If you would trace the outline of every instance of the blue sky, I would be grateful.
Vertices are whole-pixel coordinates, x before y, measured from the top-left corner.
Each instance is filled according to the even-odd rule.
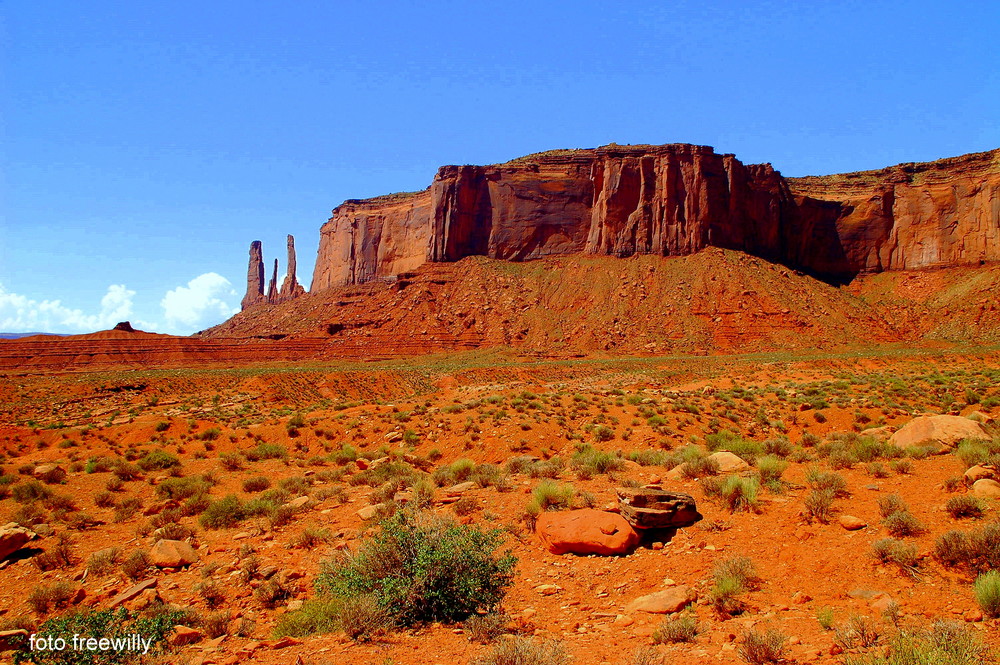
[[[341,200],[426,187],[439,164],[491,163],[546,149],[621,143],[696,142],[734,153],[745,162],[770,162],[787,175],[824,174],[939,158],[1000,147],[1000,4],[989,2],[532,2],[101,2],[7,0],[2,9],[2,190],[0,198],[0,331],[86,332],[108,327],[124,317],[149,330],[187,334],[224,320],[243,296],[249,241],[262,239],[266,261],[284,257],[284,234],[296,235],[300,281],[308,286],[322,224]]]

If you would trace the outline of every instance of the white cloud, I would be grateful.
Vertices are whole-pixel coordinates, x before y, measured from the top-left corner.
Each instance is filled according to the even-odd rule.
[[[106,294],[102,297],[99,314],[86,314],[81,310],[64,306],[60,300],[34,300],[25,296],[9,292],[0,283],[0,331],[9,332],[37,332],[84,333],[111,328],[117,323],[128,319],[132,313],[134,292],[122,284],[114,284],[109,286]]]
[[[167,292],[161,301],[161,305],[166,321],[166,329],[184,334],[189,334],[219,323],[238,312],[238,295],[228,280],[217,273],[209,272],[198,276],[188,282],[187,286],[180,286]]]

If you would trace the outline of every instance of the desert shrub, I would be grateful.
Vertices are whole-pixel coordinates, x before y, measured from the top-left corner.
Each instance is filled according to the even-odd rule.
[[[516,559],[510,552],[496,553],[501,541],[502,530],[483,531],[473,526],[462,525],[432,514],[400,511],[380,525],[380,530],[355,553],[344,554],[340,559],[325,562],[316,583],[319,592],[346,598],[368,594],[373,595],[381,607],[394,613],[397,621],[405,626],[420,621],[447,621],[464,619],[480,608],[490,609],[498,606],[511,582]]]
[[[449,486],[464,482],[470,479],[476,467],[475,463],[471,460],[466,458],[461,458],[448,465],[439,467],[432,473],[432,480],[439,486]]]
[[[848,494],[846,480],[839,474],[835,472],[825,471],[816,466],[811,466],[806,470],[805,479],[808,485],[814,490],[831,490],[835,497],[845,496]]]
[[[21,507],[11,515],[11,520],[21,526],[26,528],[30,528],[34,525],[44,523],[47,517],[47,513],[35,503],[31,503]]]
[[[111,547],[92,553],[87,561],[86,567],[92,574],[100,577],[110,574],[114,569],[118,563],[120,552],[117,548]]]
[[[671,643],[694,642],[699,631],[697,616],[691,612],[685,612],[665,618],[651,635],[655,644]]]
[[[358,459],[359,454],[357,449],[349,444],[344,443],[340,449],[330,454],[330,461],[339,465],[345,465]]]
[[[172,499],[177,501],[200,494],[208,493],[211,489],[211,484],[205,481],[203,478],[194,476],[178,478],[168,478],[159,483],[156,488],[156,496],[162,499]]]
[[[892,538],[885,538],[874,542],[872,545],[872,553],[874,557],[882,563],[890,564],[896,564],[905,569],[911,569],[915,568],[918,562],[918,556],[916,547],[912,544]]]
[[[61,638],[71,644],[74,634],[84,638],[109,639],[112,644],[117,640],[124,640],[135,633],[153,641],[150,656],[155,656],[162,648],[165,639],[175,625],[183,620],[181,612],[167,611],[148,616],[137,616],[122,608],[115,610],[84,611],[49,619],[38,628],[35,641]],[[121,665],[140,662],[143,658],[141,652],[125,650],[91,651],[70,649],[46,651],[31,651],[27,644],[12,655],[14,664],[31,663],[38,665],[81,665],[98,662],[102,665]]]
[[[469,636],[470,641],[477,642],[485,644],[508,632],[509,617],[501,611],[485,613],[481,615],[477,614],[471,616],[463,622],[463,628]]]
[[[200,622],[200,629],[210,638],[217,638],[228,634],[231,617],[229,611],[219,611],[210,613],[203,617]]]
[[[293,542],[293,546],[304,549],[311,549],[322,543],[333,541],[333,534],[327,529],[312,527],[307,527]]]
[[[882,523],[891,535],[897,537],[904,537],[916,535],[922,532],[924,528],[917,518],[907,511],[899,511],[891,514],[883,519]]]
[[[834,609],[828,606],[825,606],[818,610],[816,614],[817,621],[824,630],[828,631],[833,629],[834,623]]]
[[[243,454],[236,452],[231,452],[229,453],[224,453],[219,456],[219,460],[224,469],[231,471],[243,470],[246,459]]]
[[[113,520],[117,523],[124,522],[140,513],[142,508],[142,500],[137,497],[127,497],[118,502],[114,509]]]
[[[19,503],[26,504],[46,499],[52,496],[52,491],[39,481],[34,480],[30,480],[12,487],[11,494],[14,500]]]
[[[983,508],[981,503],[977,497],[965,495],[950,497],[945,507],[947,512],[955,519],[970,518],[978,518],[982,516],[983,512]]]
[[[266,608],[272,609],[277,606],[280,602],[290,597],[290,589],[281,583],[276,578],[271,578],[261,583],[254,591],[253,595],[255,600],[262,606]]]
[[[898,459],[893,461],[890,465],[894,472],[900,475],[904,475],[912,473],[912,464],[909,459]]]
[[[540,511],[561,510],[570,509],[575,491],[572,485],[556,483],[550,480],[543,480],[533,491],[533,498],[532,503],[536,505]]]
[[[889,475],[888,471],[882,463],[878,462],[871,462],[866,465],[867,472],[872,476],[876,478],[885,478]]]
[[[156,423],[154,428],[156,432],[160,433],[165,431],[170,428],[170,423],[166,421],[160,421]]]
[[[279,488],[292,495],[299,495],[306,494],[310,487],[310,483],[307,478],[300,476],[294,476],[292,477],[283,478],[279,483]]]
[[[747,557],[737,557],[720,562],[713,570],[713,576],[714,584],[710,592],[710,601],[714,608],[721,614],[735,614],[741,612],[743,608],[743,604],[738,597],[746,592],[757,588],[761,581],[756,572],[756,568],[751,559]]]
[[[813,489],[803,502],[808,514],[822,523],[828,523],[832,515],[832,507],[835,495],[834,489]]]
[[[195,589],[206,602],[209,608],[213,609],[221,606],[226,600],[226,594],[224,589],[220,584],[209,581],[196,585]]]
[[[605,474],[621,470],[625,467],[624,460],[619,456],[610,452],[596,450],[587,444],[581,448],[572,458],[571,465],[578,473],[583,472],[584,476],[589,477],[599,474]]]
[[[286,459],[288,455],[287,449],[279,444],[270,444],[263,442],[259,442],[255,448],[243,452],[243,454],[248,461],[255,462],[267,459]]]
[[[880,498],[877,501],[881,517],[885,518],[895,513],[908,511],[908,507],[903,500],[898,494],[891,494]]]
[[[771,484],[779,482],[783,473],[787,470],[789,463],[774,455],[769,455],[759,458],[757,465],[757,471],[761,484]]]
[[[243,481],[242,487],[245,492],[260,492],[269,489],[271,485],[271,483],[269,479],[263,476],[258,476],[256,477],[248,478]]]
[[[766,663],[776,663],[782,659],[786,650],[787,637],[777,629],[769,629],[765,631],[758,631],[750,628],[743,636],[737,647],[738,654],[746,661],[752,665],[760,665]]]
[[[167,470],[181,465],[180,460],[175,456],[163,450],[159,449],[148,453],[138,460],[137,464],[139,468],[145,471],[160,470]]]
[[[61,581],[50,585],[40,585],[35,587],[28,596],[27,602],[37,614],[46,614],[52,609],[61,609],[68,606],[74,594],[74,588],[72,583]]]
[[[869,648],[876,645],[881,638],[881,630],[879,624],[869,617],[858,615],[851,615],[844,626],[838,626],[835,631],[835,642],[844,650],[859,648]]]
[[[974,591],[977,602],[985,615],[991,617],[1000,617],[1000,571],[994,570],[982,574],[977,577],[974,583]]]
[[[956,456],[960,458],[966,468],[987,463],[991,453],[990,449],[987,445],[980,441],[975,441],[965,439],[958,443],[953,452]]]
[[[94,502],[97,507],[108,508],[114,507],[116,504],[116,500],[113,494],[109,492],[101,492],[94,497]]]
[[[73,542],[71,537],[65,533],[59,533],[52,547],[46,551],[33,557],[33,561],[38,568],[43,571],[53,570],[59,568],[66,568],[73,565],[76,558],[73,551]]]
[[[206,509],[199,517],[199,522],[203,527],[211,529],[230,528],[237,525],[248,516],[243,505],[235,495],[227,495],[226,497],[210,503]]]
[[[306,601],[303,607],[298,610],[281,615],[274,629],[274,637],[288,636],[300,637],[318,633],[329,633],[339,630],[339,617],[343,601],[338,598],[319,598]]]
[[[729,476],[720,484],[719,495],[723,503],[731,512],[748,511],[756,510],[759,504],[758,494],[759,490],[759,484],[756,478],[743,478],[736,476]]]
[[[123,573],[132,580],[138,580],[145,577],[147,571],[150,566],[150,560],[148,555],[145,551],[137,550],[124,560],[121,565]]]
[[[716,460],[706,456],[685,456],[690,458],[683,462],[682,473],[686,478],[698,478],[717,475],[720,470],[719,464]]]
[[[901,632],[891,640],[885,652],[851,657],[846,660],[846,665],[981,665],[988,661],[987,650],[978,637],[964,626],[952,621],[940,620],[933,623],[929,630],[909,630]]]
[[[512,639],[501,641],[488,652],[476,660],[472,661],[472,665],[569,665],[571,658],[562,643],[554,640],[540,640],[529,638],[518,637]]]

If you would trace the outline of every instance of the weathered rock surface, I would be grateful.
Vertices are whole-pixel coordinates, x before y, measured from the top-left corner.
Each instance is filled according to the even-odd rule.
[[[685,585],[679,585],[668,589],[639,597],[630,602],[626,607],[626,612],[634,612],[638,611],[650,613],[669,614],[678,612],[697,600],[697,594],[695,590]]]
[[[444,166],[426,191],[344,202],[323,227],[311,291],[384,279],[391,280],[427,262],[454,261],[473,254],[514,261],[581,252],[625,256],[638,254],[685,255],[713,246],[744,251],[834,281],[847,280],[860,273],[1000,261],[1000,150],[919,164],[904,164],[882,170],[830,176],[785,179],[769,165],[744,165],[732,155],[716,154],[711,147],[676,144],[657,146],[611,146],[593,149],[550,151],[491,166]]]
[[[975,496],[985,498],[991,498],[995,499],[1000,498],[1000,482],[990,479],[981,479],[972,484],[972,491]]]
[[[1000,472],[996,467],[988,465],[976,465],[966,470],[963,476],[966,484],[971,485],[977,481],[983,479],[995,479],[1000,478]]]
[[[979,423],[960,416],[942,415],[918,416],[903,426],[889,438],[889,442],[897,447],[904,448],[912,446],[927,446],[936,445],[940,449],[953,447],[963,439],[984,440],[991,440],[989,436]]]
[[[150,549],[150,562],[155,566],[161,568],[173,568],[193,564],[199,560],[198,554],[190,544],[184,541],[174,540],[160,540]]]
[[[67,473],[64,468],[56,464],[51,463],[47,463],[36,466],[31,474],[37,479],[43,480],[47,483],[60,483],[65,480]]]
[[[0,562],[18,550],[34,537],[35,534],[31,531],[12,522],[0,528]]]
[[[565,512],[544,512],[539,516],[536,526],[536,532],[545,546],[554,554],[594,554],[605,555],[628,554],[639,544],[640,536],[621,515],[593,509],[584,509]]]
[[[651,528],[683,528],[692,525],[704,517],[697,511],[695,499],[690,495],[649,488],[617,488],[619,499],[619,511],[632,527],[640,529]]]
[[[714,460],[718,465],[720,473],[734,473],[749,470],[750,466],[746,461],[733,453],[728,451],[719,451],[708,456],[708,459]]]
[[[865,528],[868,524],[863,520],[854,516],[845,514],[840,516],[838,520],[840,524],[845,530],[852,531],[859,530]]]

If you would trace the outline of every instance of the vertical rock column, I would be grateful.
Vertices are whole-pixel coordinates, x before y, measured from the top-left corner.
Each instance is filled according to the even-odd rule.
[[[266,302],[271,303],[276,303],[278,292],[277,287],[278,259],[275,259],[274,262],[272,276],[270,280],[267,293]]]
[[[251,306],[264,302],[264,269],[262,257],[262,244],[260,240],[251,242],[249,253],[249,262],[247,278],[247,286],[246,293],[242,301],[241,305],[244,310]]]
[[[292,299],[304,293],[304,289],[297,281],[297,277],[296,273],[297,267],[296,256],[294,244],[294,238],[290,233],[287,237],[287,273],[282,283],[278,296],[278,302],[284,302]]]

